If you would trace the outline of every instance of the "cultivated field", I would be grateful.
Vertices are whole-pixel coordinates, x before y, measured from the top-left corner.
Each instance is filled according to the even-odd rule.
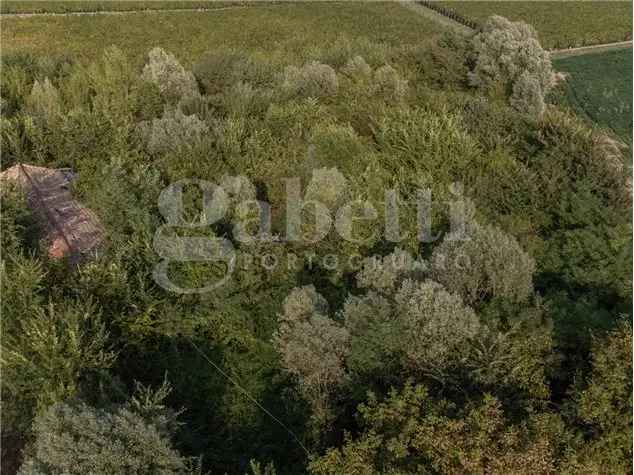
[[[3,54],[26,53],[51,56],[65,54],[83,61],[91,60],[108,46],[117,45],[130,57],[140,62],[149,49],[158,44],[174,53],[184,64],[189,64],[211,48],[238,48],[243,51],[282,51],[287,55],[298,57],[308,51],[342,36],[349,35],[392,44],[413,44],[430,39],[442,32],[442,26],[420,15],[416,15],[394,3],[339,4],[334,12],[331,3],[278,4],[261,3],[251,7],[207,12],[181,12],[155,13],[149,18],[143,13],[127,15],[123,21],[119,16],[5,18],[3,22],[1,36]]]
[[[492,15],[501,15],[513,20],[522,20],[534,26],[543,45],[548,48],[557,49],[628,40],[632,38],[632,2],[598,1],[579,2],[563,1],[451,1],[438,3],[480,23]]]
[[[570,74],[562,101],[571,107],[578,113],[602,127],[610,129],[620,136],[624,141],[631,144],[632,140],[632,48],[591,54],[555,60],[554,65],[557,69]]]

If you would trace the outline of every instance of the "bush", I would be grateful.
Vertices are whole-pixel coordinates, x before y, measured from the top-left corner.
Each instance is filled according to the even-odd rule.
[[[167,110],[161,119],[154,119],[150,122],[141,122],[138,126],[138,130],[141,137],[144,142],[149,153],[157,155],[172,152],[177,152],[187,147],[195,147],[200,144],[209,132],[209,127],[195,115],[186,115],[178,109],[173,110]]]
[[[337,68],[344,66],[349,59],[358,56],[364,57],[371,66],[377,66],[386,62],[390,53],[390,48],[387,44],[374,42],[362,37],[351,39],[345,36],[342,36],[332,43],[322,47],[318,47],[310,57]]]
[[[535,262],[520,246],[516,240],[495,227],[474,224],[467,227],[466,240],[457,240],[453,235],[447,235],[443,241],[434,251],[432,257],[432,275],[450,291],[461,295],[466,302],[473,305],[493,297],[505,299],[511,302],[519,303],[526,300],[533,292],[532,276],[535,270]]]
[[[376,70],[374,74],[373,92],[389,100],[398,101],[403,99],[407,92],[408,88],[406,80],[401,79],[399,74],[395,69],[388,65],[384,65]]]
[[[371,257],[364,260],[361,270],[357,273],[356,278],[358,287],[363,288],[372,289],[381,293],[392,294],[406,278],[417,276],[416,263],[413,258],[407,251],[397,248],[390,254],[383,257]]]
[[[206,53],[193,67],[194,74],[200,83],[205,94],[213,95],[226,90],[240,82],[249,83],[258,88],[274,86],[276,71],[276,66],[267,58],[255,55],[245,56],[244,52],[220,49]]]
[[[255,89],[248,83],[240,81],[236,83],[223,94],[223,103],[227,112],[237,117],[244,117],[264,115],[271,100],[271,91],[266,91]]]
[[[616,473],[628,473],[632,471],[632,327],[630,321],[623,320],[616,329],[611,332],[604,338],[595,340],[592,357],[592,369],[587,387],[577,392],[576,396],[577,408],[577,417],[588,427],[591,438],[579,451],[581,466],[586,469],[601,470],[608,467]],[[580,467],[576,467],[577,472],[583,471]]]
[[[335,70],[327,65],[314,61],[306,64],[300,68],[293,66],[288,66],[283,73],[281,89],[284,94],[290,97],[307,97],[320,98],[336,95],[338,88],[338,81]]]
[[[355,56],[355,57],[349,60],[346,64],[341,70],[342,73],[354,79],[358,79],[362,80],[369,79],[372,74],[372,69],[367,63],[363,57],[359,56]]]
[[[528,114],[537,117],[541,116],[545,110],[546,106],[544,99],[544,94],[539,84],[536,79],[525,71],[513,85],[513,91],[509,101],[511,106],[520,112]]]
[[[24,190],[16,185],[12,185],[4,182],[1,190],[0,188],[0,204],[2,211],[0,214],[0,227],[2,231],[0,238],[2,253],[5,260],[20,253],[28,244],[34,244],[32,235],[37,235],[36,228],[36,220],[34,215],[28,204],[27,195]]]
[[[108,334],[98,310],[89,301],[80,303],[67,302],[63,304],[43,306],[27,303],[27,309],[21,305],[3,308],[3,316],[7,321],[7,331],[3,338],[3,359],[2,363],[3,381],[3,393],[12,404],[18,406],[23,417],[32,415],[37,410],[41,411],[58,402],[77,395],[81,381],[89,375],[109,368],[115,359],[114,353],[109,349]],[[25,262],[16,269],[23,283],[31,282],[32,289],[11,289],[3,293],[15,303],[26,302],[20,293],[37,298],[38,282],[43,276],[37,277],[37,270]]]
[[[171,445],[168,434],[163,432],[160,425],[153,420],[147,421],[127,407],[120,407],[111,411],[91,407],[83,403],[66,404],[62,403],[52,407],[36,418],[33,429],[36,437],[32,455],[26,459],[19,472],[22,475],[54,474],[58,473],[75,474],[97,473],[118,475],[137,474],[164,474],[189,473],[186,462]]]
[[[552,432],[547,424],[548,416],[526,418],[522,424],[514,425],[511,421],[513,414],[505,414],[502,403],[490,395],[485,395],[482,399],[457,406],[446,400],[435,398],[435,392],[422,385],[408,383],[400,391],[393,387],[384,401],[371,392],[367,402],[359,405],[357,413],[361,429],[355,436],[348,433],[341,447],[328,450],[326,454],[311,461],[308,472],[314,475],[364,474],[370,475],[424,473],[472,473],[511,474],[528,473],[544,475],[555,472],[556,461],[553,453]],[[555,417],[551,425],[562,427]]]
[[[51,127],[61,116],[62,109],[61,104],[60,95],[58,91],[47,77],[41,82],[36,79],[29,95],[25,100],[24,112],[31,116],[40,127]]]
[[[418,370],[436,375],[442,375],[450,368],[464,361],[470,351],[469,341],[480,333],[480,322],[474,311],[463,304],[459,296],[449,293],[440,284],[430,281],[420,283],[410,280],[406,280],[395,295],[396,313],[403,322],[404,333],[407,337],[405,348],[406,365]]]
[[[185,96],[193,96],[199,94],[198,87],[194,75],[190,72],[185,70],[173,55],[163,50],[162,48],[156,47],[151,50],[148,54],[148,63],[144,66],[142,77],[148,81],[157,84],[162,94],[171,99],[178,99]]]
[[[273,343],[281,355],[283,367],[291,374],[298,378],[301,391],[311,404],[318,420],[324,420],[329,416],[328,395],[335,386],[343,381],[346,376],[343,363],[348,350],[348,334],[347,330],[326,316],[327,306],[325,299],[311,285],[294,289],[283,304],[284,313],[278,317],[279,327],[273,337]]]
[[[313,170],[311,179],[306,189],[305,196],[306,200],[314,200],[321,203],[331,210],[335,210],[341,203],[343,199],[347,194],[348,190],[348,181],[336,168],[323,168]]]
[[[542,48],[532,27],[522,22],[512,22],[501,16],[491,16],[481,30],[472,40],[472,45],[476,58],[475,68],[469,74],[471,85],[489,90],[501,89],[506,96],[514,94],[516,105],[525,110],[541,112],[538,106],[555,82],[555,77],[552,67],[549,53]],[[530,107],[525,106],[527,100]]]

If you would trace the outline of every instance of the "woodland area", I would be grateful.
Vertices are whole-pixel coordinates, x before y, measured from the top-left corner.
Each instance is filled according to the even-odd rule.
[[[3,171],[19,163],[74,171],[70,192],[99,218],[105,237],[99,250],[77,261],[48,256],[41,221],[23,187],[2,183],[2,468],[5,473],[36,474],[413,474],[628,473],[632,471],[632,211],[631,146],[547,99],[563,84],[531,26],[492,16],[476,34],[466,37],[449,32],[403,45],[344,35],[313,48],[288,48],[293,54],[212,47],[190,67],[161,45],[149,50],[141,66],[115,46],[89,63],[71,56],[2,55],[1,147]],[[166,188],[182,179],[199,179],[225,189],[227,212],[214,222],[205,221],[200,187],[185,186],[177,235],[229,241],[238,260],[254,258],[249,266],[237,265],[225,283],[205,293],[177,293],[157,283],[156,231],[174,223],[160,206]],[[332,216],[347,203],[372,203],[376,219],[356,221],[349,231],[359,239],[343,239],[334,228],[321,239],[311,240],[320,218],[319,209],[305,206],[299,240],[288,240],[287,181],[295,176],[301,184],[300,202],[319,201]],[[226,264],[194,261],[171,262],[169,278],[181,288],[201,288],[229,273]],[[255,236],[253,210],[239,205],[256,199],[270,204],[272,239],[238,239],[238,230]],[[423,187],[431,192],[431,239],[421,239],[417,193]],[[386,189],[397,192],[399,240],[386,237]],[[452,206],[458,199],[467,240],[454,239]],[[327,265],[332,254],[347,265]],[[286,265],[290,254],[300,257],[295,265]],[[272,268],[260,256],[283,263]],[[356,268],[345,258],[359,256]]]

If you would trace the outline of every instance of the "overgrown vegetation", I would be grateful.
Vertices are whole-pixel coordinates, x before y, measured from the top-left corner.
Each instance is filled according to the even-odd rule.
[[[632,469],[632,335],[631,178],[621,142],[554,104],[540,104],[539,111],[516,106],[520,99],[532,104],[531,81],[536,81],[543,100],[546,58],[538,42],[528,50],[520,40],[501,58],[478,37],[404,35],[402,42],[350,35],[336,35],[327,22],[318,41],[282,31],[283,44],[238,48],[228,40],[195,60],[166,44],[147,47],[142,61],[132,52],[109,46],[98,59],[10,54],[2,58],[2,169],[21,162],[76,170],[73,193],[99,216],[107,232],[107,244],[96,258],[79,266],[49,259],[34,240],[37,222],[20,190],[2,187],[2,317],[3,469],[31,473],[233,473],[237,474],[448,473],[621,473]],[[226,283],[201,294],[180,294],[167,289],[156,277],[162,259],[188,250],[159,246],[162,233],[172,237],[230,241],[237,261]],[[228,263],[188,261],[170,263],[169,275],[176,287],[201,288],[226,276]],[[166,188],[184,179],[199,179],[222,187],[224,194],[183,184],[181,199],[169,206],[178,188]],[[269,203],[270,229],[259,229],[253,199]],[[352,25],[355,6],[332,4],[345,24]],[[357,31],[387,6],[368,4]],[[487,69],[487,87],[475,87],[473,77],[482,77],[484,60],[499,67]],[[294,19],[316,12],[314,5],[295,6]],[[398,215],[391,214],[386,189],[397,195]],[[298,220],[287,207],[304,203]],[[423,219],[415,200],[423,201],[429,220]],[[332,217],[334,225],[323,234],[321,225]],[[217,197],[224,213],[208,206]],[[311,19],[306,36],[318,29]]]

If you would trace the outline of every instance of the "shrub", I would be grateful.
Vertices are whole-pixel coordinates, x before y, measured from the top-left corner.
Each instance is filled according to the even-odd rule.
[[[627,473],[632,471],[632,327],[629,321],[623,320],[618,327],[601,340],[597,339],[594,343],[592,355],[592,369],[587,387],[577,392],[576,396],[577,408],[577,417],[589,428],[590,438],[579,451],[580,461],[584,468],[596,471],[609,468],[619,473]],[[579,466],[576,471],[583,471]]]
[[[224,93],[223,98],[223,104],[228,112],[238,117],[258,116],[265,113],[270,102],[271,98],[271,92],[255,89],[248,83],[239,81]]]
[[[323,204],[331,210],[336,209],[341,203],[348,191],[348,181],[336,168],[322,168],[313,170],[311,179],[306,189],[305,196],[306,200],[314,200]]]
[[[161,48],[157,47],[151,50],[148,54],[148,63],[144,66],[142,77],[148,81],[157,84],[161,92],[167,97],[173,99],[178,99],[184,96],[193,96],[199,94],[198,87],[195,79],[192,73],[184,69],[175,57]]]
[[[111,411],[91,407],[83,403],[62,403],[52,407],[36,418],[33,429],[36,437],[32,455],[27,458],[19,471],[21,475],[64,473],[69,474],[106,473],[118,475],[131,474],[162,474],[189,473],[186,462],[172,446],[169,438],[153,420],[147,421],[127,407],[120,407]]]
[[[510,98],[510,105],[518,111],[524,113],[537,117],[541,116],[545,110],[546,106],[544,99],[544,94],[539,84],[535,78],[525,71],[514,84],[512,94]]]
[[[314,61],[306,64],[300,68],[293,66],[289,66],[284,70],[281,88],[283,93],[290,97],[309,97],[320,98],[336,95],[338,88],[338,81],[335,70],[327,65]]]
[[[357,55],[353,58],[349,60],[346,64],[341,70],[342,73],[352,78],[364,80],[370,78],[372,74],[372,69],[367,63],[363,57]]]
[[[533,292],[532,278],[535,270],[535,262],[520,246],[516,240],[495,227],[474,224],[467,227],[466,239],[458,240],[453,235],[447,235],[443,241],[434,251],[432,257],[432,274],[435,280],[441,283],[450,291],[459,294],[468,304],[476,304],[488,298],[497,297],[518,303],[526,300]]]
[[[406,279],[395,295],[396,313],[403,322],[403,327],[407,336],[405,351],[407,365],[423,372],[441,375],[453,366],[463,361],[470,352],[469,340],[477,336],[480,331],[480,322],[474,311],[463,304],[459,296],[449,293],[440,284],[430,281],[420,283]]]
[[[249,83],[257,87],[269,87],[274,85],[276,70],[275,64],[271,64],[269,59],[257,55],[245,56],[242,51],[225,50],[221,49],[206,53],[193,67],[194,74],[200,83],[203,90],[206,94],[215,94],[225,90],[240,82]]]
[[[324,297],[318,293],[313,285],[293,289],[286,298],[283,304],[283,312],[284,318],[290,321],[306,321],[313,313],[326,314],[328,311],[328,304]]]
[[[234,116],[214,123],[212,130],[212,134],[219,152],[227,159],[238,158],[242,158],[244,142],[247,135],[247,126],[244,118]]]
[[[399,74],[395,69],[388,65],[384,65],[376,70],[374,73],[374,78],[373,91],[386,99],[396,101],[403,99],[408,90],[407,81],[400,78]]]
[[[450,401],[435,398],[436,394],[424,386],[408,383],[400,390],[393,388],[384,401],[371,392],[367,402],[358,406],[358,419],[361,426],[360,432],[347,436],[341,447],[328,450],[326,454],[311,461],[308,472],[314,475],[364,474],[453,473],[481,473],[502,474],[521,473],[546,474],[555,472],[556,463],[550,432],[546,426],[547,417],[531,417],[521,424],[515,425],[511,423],[512,414],[505,414],[502,403],[490,395],[466,404],[453,405]]]
[[[3,118],[12,117],[22,106],[26,96],[28,95],[30,83],[29,76],[23,67],[16,65],[10,65],[5,61],[2,65],[3,73],[0,79],[0,86],[2,89],[2,106],[1,110]]]
[[[31,415],[36,409],[43,410],[51,405],[76,395],[81,381],[90,374],[110,368],[116,356],[108,348],[108,334],[97,309],[89,301],[85,303],[68,303],[44,306],[30,304],[27,308],[4,308],[3,316],[12,324],[3,338],[3,392],[13,404],[19,405],[21,415]],[[18,302],[25,300],[9,290],[8,295]],[[36,295],[38,285],[34,282],[34,288],[29,291]],[[21,271],[29,268],[22,265]]]
[[[416,263],[412,255],[398,247],[390,254],[383,257],[371,257],[364,260],[361,270],[356,274],[357,285],[361,288],[366,288],[375,290],[379,292],[391,294],[399,287],[401,282],[406,278],[415,276],[417,272],[415,268]]]
[[[343,381],[346,376],[343,363],[348,350],[348,342],[349,336],[347,330],[325,315],[327,309],[326,300],[311,286],[294,289],[283,304],[284,313],[278,317],[280,325],[273,337],[273,343],[281,355],[283,367],[291,374],[298,378],[301,391],[313,407],[314,413],[318,420],[325,420],[328,415],[328,395],[335,386]]]
[[[325,120],[328,116],[328,110],[314,98],[308,98],[301,101],[294,101],[281,104],[272,103],[266,114],[265,118],[267,127],[275,136],[287,138],[301,138],[305,136],[314,128],[314,124]]]
[[[407,368],[443,380],[449,372],[468,359],[471,349],[469,340],[479,336],[481,325],[474,311],[463,304],[459,296],[449,293],[438,283],[427,280],[422,282],[406,279],[388,294],[380,294],[370,289],[364,296],[349,296],[344,305],[343,315],[346,328],[350,331],[351,351],[347,363],[353,371],[358,373],[379,375],[386,371],[396,371],[394,365]]]
[[[390,47],[383,43],[372,42],[366,38],[360,37],[351,39],[345,36],[341,36],[337,40],[330,44],[318,48],[310,57],[338,68],[344,66],[349,59],[358,56],[363,56],[371,66],[377,66],[386,62],[390,53]]]
[[[25,100],[24,112],[32,116],[38,125],[43,126],[51,126],[55,121],[61,117],[61,104],[60,95],[58,91],[47,77],[41,82],[36,79],[30,93]]]
[[[310,138],[309,138],[311,149],[316,162],[327,167],[331,167],[335,166],[346,173],[354,171],[360,161],[366,160],[371,151],[366,141],[365,142],[349,124],[343,125],[328,122],[318,124],[312,128]]]
[[[492,16],[487,21],[480,32],[473,38],[472,45],[476,58],[475,68],[469,74],[471,85],[489,90],[501,88],[505,95],[514,94],[517,107],[527,110],[525,103],[531,104],[529,110],[541,112],[538,106],[555,82],[555,77],[548,52],[542,48],[532,27],[522,22],[512,22],[500,16]]]
[[[0,204],[2,211],[0,215],[0,226],[2,233],[0,237],[1,247],[3,254],[3,258],[6,259],[19,253],[25,246],[31,240],[30,236],[38,234],[34,230],[36,223],[36,219],[27,202],[27,195],[24,190],[16,185],[12,185],[4,182],[1,190],[0,188]]]
[[[204,138],[209,132],[209,127],[195,115],[186,115],[178,109],[173,110],[167,110],[161,119],[154,119],[150,122],[141,122],[138,127],[139,134],[144,142],[149,153],[158,155],[170,152],[176,152],[186,147],[194,147],[202,142]]]

